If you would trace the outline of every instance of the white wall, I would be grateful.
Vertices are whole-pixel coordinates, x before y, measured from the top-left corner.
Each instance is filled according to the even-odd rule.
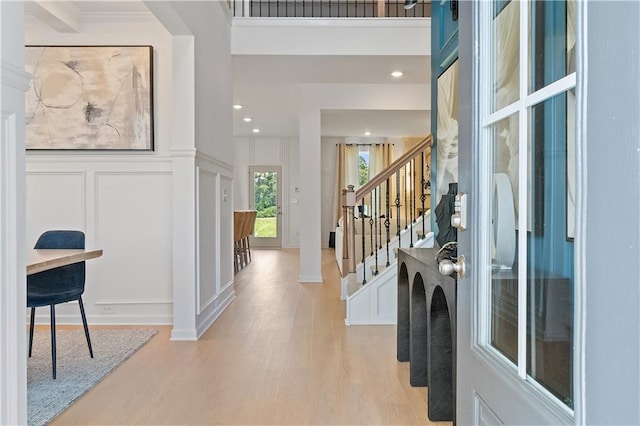
[[[288,138],[255,138],[234,138],[234,146],[235,150],[234,159],[234,209],[238,210],[249,209],[249,181],[248,170],[249,166],[271,166],[275,165],[282,166],[283,179],[282,183],[283,193],[282,205],[283,221],[283,247],[299,247],[300,218],[298,193],[296,189],[299,185],[299,169],[298,165],[299,149],[298,139]]]
[[[300,84],[299,135],[300,144],[299,167],[305,172],[300,174],[300,215],[305,218],[305,223],[322,223],[322,197],[317,196],[322,193],[322,174],[321,165],[316,159],[322,158],[321,143],[321,110],[430,110],[430,85],[410,84],[403,85],[369,84],[354,85],[346,84]],[[322,282],[321,263],[322,229],[303,226],[300,230],[300,267],[299,282]]]
[[[24,165],[25,161],[24,100],[30,76],[23,71],[24,54],[23,2],[0,2],[0,151],[0,424],[27,424],[26,353],[26,325],[25,308],[26,304],[25,265],[25,244]]]
[[[345,142],[345,138],[333,137],[322,137],[321,140],[321,232],[321,243],[323,248],[328,247],[329,239],[329,233],[335,231],[336,223],[337,219],[334,220],[335,212],[337,208],[335,202],[336,202],[334,194],[337,190],[337,183],[335,178],[337,157],[337,144],[341,144]]]
[[[283,167],[283,247],[298,247],[301,222],[299,208],[299,193],[295,189],[300,187],[299,168],[299,144],[297,139],[284,137],[276,138],[245,138],[235,137],[234,142],[234,176],[233,181],[234,209],[241,210],[249,208],[249,189],[248,172],[249,166],[262,166],[279,165]],[[345,138],[333,137],[321,137],[321,244],[323,248],[328,247],[329,239],[329,234],[335,230],[335,222],[333,218],[335,208],[334,191],[335,193],[336,144],[345,143]],[[387,141],[394,144],[393,158],[397,158],[403,151],[403,142],[401,138],[391,138]],[[302,225],[307,226],[312,222],[302,220]]]
[[[27,213],[26,246],[33,246],[38,236],[47,229],[80,229],[86,233],[86,246],[105,249],[103,257],[87,263],[87,285],[84,298],[89,323],[146,323],[163,324],[172,322],[172,168],[169,154],[172,142],[172,36],[158,23],[147,18],[134,22],[114,22],[108,18],[95,17],[93,21],[84,24],[80,33],[63,34],[35,21],[27,21],[25,36],[27,44],[62,45],[153,45],[154,76],[155,150],[151,152],[46,152],[30,151],[27,155],[26,206]],[[60,323],[79,323],[78,306],[67,305],[59,307],[57,319]],[[47,310],[41,310],[40,316],[47,317]]]
[[[323,249],[328,247],[329,237],[329,233],[334,231],[336,226],[337,218],[334,221],[334,216],[336,209],[336,201],[334,195],[337,190],[335,178],[337,157],[336,144],[349,143],[348,138],[328,137],[321,137],[321,144],[322,159],[321,166],[321,191],[322,195],[321,206],[321,241]],[[385,138],[385,143],[393,144],[392,153],[392,160],[398,158],[404,151],[404,142],[402,138]]]
[[[178,131],[174,131],[172,152],[174,185],[173,200],[174,329],[172,340],[193,340],[202,335],[234,298],[232,253],[233,247],[233,180],[232,101],[230,39],[231,16],[224,2],[151,2],[145,3],[173,35],[175,54],[180,60],[174,62],[174,90],[173,119]]]
[[[232,32],[232,48],[233,54],[259,55],[263,54],[282,55],[431,55],[431,18],[406,18],[360,19],[347,18],[313,19],[292,18],[280,19],[243,18],[235,20]]]
[[[233,113],[232,68],[231,53],[231,17],[225,2],[189,2],[173,1],[172,6],[193,35],[195,42],[195,82],[196,86],[195,97],[196,149],[220,162],[231,165],[233,161],[232,127]]]

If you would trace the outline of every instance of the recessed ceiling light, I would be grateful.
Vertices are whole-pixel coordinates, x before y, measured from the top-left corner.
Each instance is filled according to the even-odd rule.
[[[391,74],[392,77],[397,78],[401,77],[403,76],[403,72],[398,70],[399,71],[393,71]]]
[[[252,120],[252,118],[250,117],[245,117],[244,116],[243,121],[247,122],[251,122]]]
[[[369,131],[365,131],[364,134],[366,136],[371,136],[372,133]]]
[[[233,107],[234,109],[239,110],[243,108],[243,106],[239,104],[234,104]]]
[[[256,128],[254,128],[253,131],[255,133],[259,133],[260,131],[260,129]]]

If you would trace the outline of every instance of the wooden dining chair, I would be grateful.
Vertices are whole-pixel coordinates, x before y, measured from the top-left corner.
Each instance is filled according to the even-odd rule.
[[[242,211],[234,211],[234,269],[236,273],[240,271],[244,266],[243,234],[244,230],[246,217]]]
[[[86,338],[91,358],[93,358],[93,353],[82,297],[85,286],[85,261],[48,270],[27,276],[27,307],[31,308],[29,340],[29,358],[32,353],[34,327],[35,321],[35,307],[50,306],[52,364],[53,378],[56,379],[56,344],[55,321],[55,305],[72,301],[78,301]],[[34,249],[85,249],[85,235],[82,231],[52,230],[42,234],[36,243]]]
[[[244,236],[246,247],[246,253],[248,257],[248,262],[251,263],[251,253],[250,240],[250,236],[254,234],[257,215],[257,210],[247,211],[246,226]]]

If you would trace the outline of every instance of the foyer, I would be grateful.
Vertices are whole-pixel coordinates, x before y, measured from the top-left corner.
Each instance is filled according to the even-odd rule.
[[[344,326],[344,302],[339,300],[340,278],[332,249],[322,249],[322,268],[324,283],[320,285],[302,285],[297,282],[299,257],[297,248],[277,250],[254,250],[252,263],[236,275],[236,299],[198,342],[169,342],[170,327],[160,327],[160,334],[56,419],[52,424],[366,424],[388,425],[419,424],[449,425],[430,422],[427,417],[426,388],[412,388],[409,384],[409,364],[396,361],[396,326]]]

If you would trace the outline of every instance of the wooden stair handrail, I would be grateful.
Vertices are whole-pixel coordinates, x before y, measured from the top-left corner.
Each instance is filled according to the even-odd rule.
[[[384,170],[370,180],[364,185],[355,191],[356,201],[361,200],[367,195],[373,191],[373,189],[380,185],[384,182],[412,159],[425,150],[433,146],[432,135],[430,134],[413,148],[406,152],[393,162]]]

